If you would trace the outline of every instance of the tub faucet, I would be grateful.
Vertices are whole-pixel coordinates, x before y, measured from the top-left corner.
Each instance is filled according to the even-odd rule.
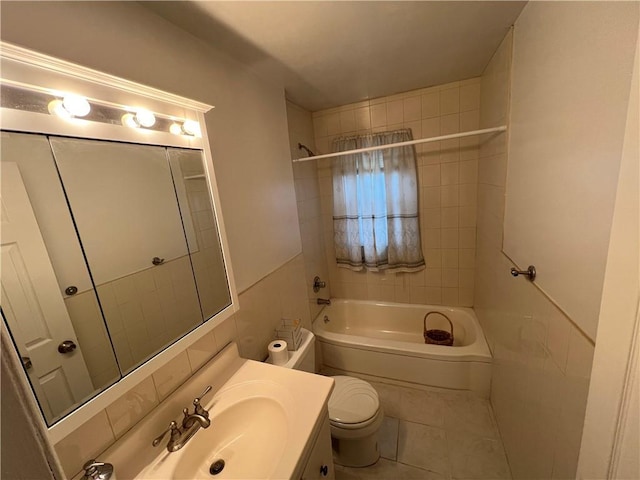
[[[329,299],[317,298],[317,304],[320,305],[331,305],[331,300]]]

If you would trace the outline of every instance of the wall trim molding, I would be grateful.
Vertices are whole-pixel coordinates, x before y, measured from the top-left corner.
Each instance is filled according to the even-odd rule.
[[[114,76],[106,73],[53,57],[12,44],[0,41],[0,57],[34,67],[104,86],[108,86],[125,92],[146,97],[158,101],[181,107],[185,107],[203,113],[212,110],[213,106],[131,81]]]
[[[630,410],[632,406],[631,398],[634,387],[638,388],[635,384],[638,380],[638,371],[640,327],[640,294],[639,296],[629,354],[626,369],[619,410],[616,423],[615,431],[607,477],[613,479],[618,478],[618,468],[620,464],[621,454],[624,443],[624,437],[629,425],[628,419]],[[637,408],[637,404],[632,407]]]

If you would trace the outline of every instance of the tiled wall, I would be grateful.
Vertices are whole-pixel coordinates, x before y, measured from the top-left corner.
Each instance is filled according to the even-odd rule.
[[[323,226],[333,295],[336,297],[410,303],[472,306],[474,293],[474,271],[475,253],[478,138],[470,137],[424,144],[416,146],[419,181],[419,200],[421,239],[427,268],[419,272],[395,274],[350,271],[336,266],[333,242],[331,159],[317,161],[321,197]],[[320,153],[329,153],[333,139],[341,136],[408,128],[412,130],[414,139],[425,138],[477,129],[479,124],[480,78],[474,78],[317,112],[313,114],[316,145]]]
[[[138,422],[172,392],[183,383],[201,366],[216,353],[236,337],[234,317],[231,317],[171,361],[92,418],[54,446],[63,468],[70,479],[80,471],[84,462],[99,455]]]
[[[305,270],[303,258],[300,254],[239,295],[239,311],[163,367],[125,394],[54,446],[69,479],[79,472],[83,463],[104,451],[189,378],[199,368],[231,341],[237,341],[242,357],[262,361],[267,355],[267,345],[273,338],[273,330],[282,317],[301,319],[305,327],[310,328],[309,302],[305,286]],[[181,412],[175,412],[177,418]]]
[[[521,277],[515,278],[508,272],[513,265],[501,251],[507,158],[507,135],[503,133],[484,140],[480,147],[480,157],[478,165],[478,205],[476,283],[474,307],[494,355],[491,400],[514,478],[575,478],[594,347],[573,325],[569,318],[532,284]],[[481,129],[508,122],[508,116],[512,39],[511,32],[505,39],[484,72],[481,84]]]
[[[236,322],[238,334],[238,346],[242,357],[262,361],[268,356],[267,346],[274,338],[274,330],[283,318],[300,319],[304,328],[311,329],[311,320],[305,278],[305,267],[303,255],[299,254],[280,268],[240,294],[239,299],[240,311],[236,313]]]
[[[299,221],[305,267],[305,283],[310,302],[309,306],[312,321],[319,313],[323,306],[317,304],[316,298],[331,298],[331,289],[328,266],[325,254],[325,244],[318,173],[316,161],[293,163],[293,170]],[[300,142],[315,152],[315,144],[313,130],[313,123],[311,113],[287,101],[287,112],[291,155],[292,159],[304,157],[308,155],[297,147]],[[317,292],[312,289],[314,276],[318,276],[326,283],[326,287]]]

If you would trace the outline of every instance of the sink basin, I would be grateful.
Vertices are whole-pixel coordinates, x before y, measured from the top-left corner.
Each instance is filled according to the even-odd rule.
[[[239,383],[223,389],[204,407],[209,410],[211,425],[206,429],[199,429],[192,439],[179,451],[179,455],[172,454],[166,455],[149,469],[145,478],[186,479],[250,479],[271,477],[280,463],[290,436],[292,426],[290,421],[295,405],[288,391],[276,383],[265,380],[254,380]],[[224,460],[224,468],[213,476],[210,470],[213,463],[220,460]]]
[[[284,409],[278,402],[264,398],[252,398],[239,402],[212,418],[212,424],[210,428],[198,431],[196,441],[192,443],[191,448],[187,448],[175,468],[173,478],[180,479],[211,479],[210,467],[213,462],[222,459],[225,463],[224,469],[214,477],[242,479],[269,477],[280,460],[288,438],[288,428]]]
[[[289,427],[286,413],[289,400],[283,392],[274,391],[274,386],[264,382],[251,382],[221,392],[214,401],[210,412],[211,426],[207,429],[200,429],[194,437],[184,449],[184,453],[174,469],[172,478],[179,479],[245,479],[270,477],[281,458],[289,437]],[[210,471],[211,464],[218,460],[224,460],[225,465],[222,471],[213,477]]]

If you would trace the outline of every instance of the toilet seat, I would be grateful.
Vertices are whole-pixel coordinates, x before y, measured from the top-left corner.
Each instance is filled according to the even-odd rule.
[[[328,404],[330,422],[332,426],[348,430],[360,429],[368,426],[377,420],[380,406],[377,392],[368,382],[355,378],[347,376],[334,376],[335,386]]]

